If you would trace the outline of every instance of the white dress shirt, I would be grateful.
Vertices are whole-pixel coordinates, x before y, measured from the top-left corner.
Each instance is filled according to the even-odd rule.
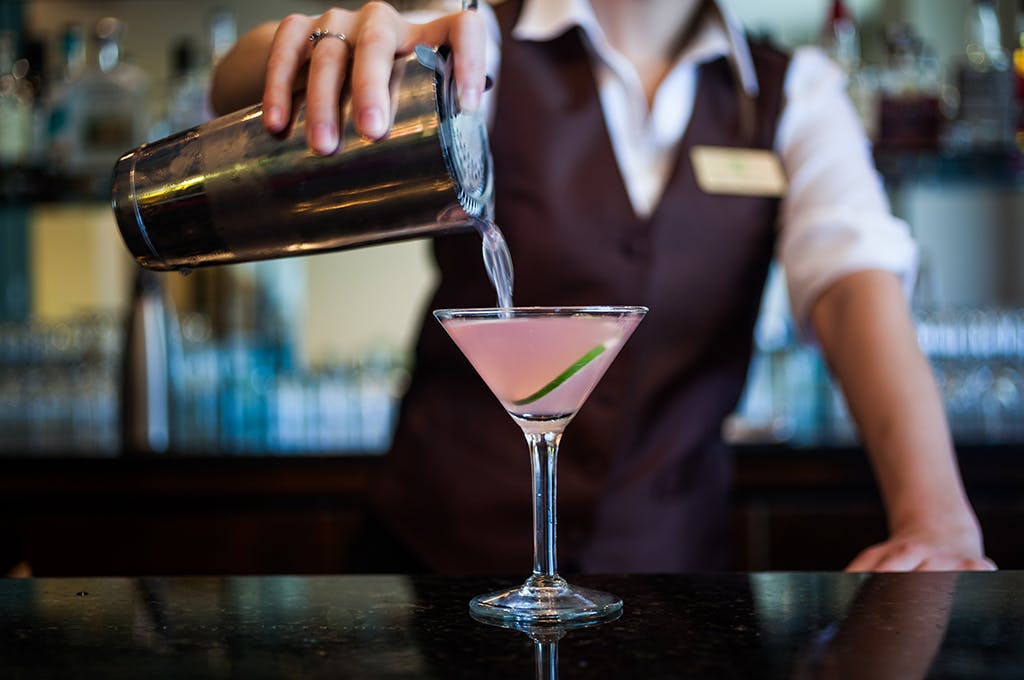
[[[819,49],[806,47],[794,50],[784,85],[785,102],[778,123],[774,150],[780,157],[789,185],[780,205],[776,258],[785,272],[793,318],[806,334],[811,304],[832,283],[844,275],[864,269],[885,269],[900,275],[909,294],[916,273],[917,251],[906,224],[893,216],[879,176],[873,164],[869,142],[845,90],[846,74]],[[697,88],[698,66],[723,56],[729,58],[743,90],[756,95],[758,86],[750,52],[738,23],[721,1],[716,12],[704,13],[699,28],[658,87],[649,110],[640,76],[630,62],[609,43],[588,0],[525,0],[511,36],[518,40],[548,41],[562,35],[568,28],[579,26],[586,37],[605,120],[618,165],[635,212],[645,218],[654,212],[678,158],[678,148],[689,123]],[[488,73],[499,74],[501,36],[492,10],[481,2],[490,27]]]

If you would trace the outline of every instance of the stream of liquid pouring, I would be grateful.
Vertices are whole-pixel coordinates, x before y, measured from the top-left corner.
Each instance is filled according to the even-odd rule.
[[[497,306],[503,308],[512,307],[513,269],[510,255],[502,233],[493,221],[481,219],[476,219],[474,224],[482,239],[482,253],[486,272],[497,294]]]

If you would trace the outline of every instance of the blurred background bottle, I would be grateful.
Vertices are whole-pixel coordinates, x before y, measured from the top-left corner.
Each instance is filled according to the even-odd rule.
[[[1018,0],[1015,22],[1015,47],[1013,53],[1013,68],[1015,76],[1016,132],[1016,141],[1018,150],[1024,151],[1024,0]]]
[[[910,24],[897,24],[888,28],[885,35],[886,62],[879,76],[880,96],[876,145],[882,150],[903,152],[932,151],[937,150],[944,123],[941,106],[942,70],[938,61],[919,33]]]
[[[86,50],[86,34],[84,26],[80,23],[68,22],[59,35],[57,48],[58,52],[57,65],[55,69],[44,106],[43,121],[43,135],[46,147],[45,159],[53,167],[63,167],[70,156],[74,138],[74,130],[72,124],[74,97],[80,86],[79,82],[85,72],[87,55]]]
[[[168,451],[171,445],[172,406],[174,399],[173,383],[180,370],[181,339],[177,316],[165,285],[165,279],[140,267],[136,272],[131,303],[124,335],[125,341],[122,378],[120,420],[122,428],[122,445],[124,453],[162,453]]]
[[[237,40],[237,30],[234,14],[226,8],[217,8],[211,12],[207,26],[207,42],[205,51],[201,51],[191,37],[185,36],[177,40],[171,51],[171,78],[168,88],[164,128],[152,136],[159,137],[193,127],[215,117],[209,102],[210,79],[213,67]]]
[[[24,59],[17,59],[17,34],[13,31],[0,31],[0,166],[20,165],[27,161],[32,147],[33,131],[34,91],[28,79],[28,61]]]
[[[1009,149],[1013,143],[1016,121],[1012,72],[1008,52],[1003,48],[999,22],[993,0],[975,0],[966,19],[964,51],[957,72],[960,97],[959,111],[955,122],[952,140],[954,147],[983,151],[997,151]]]
[[[849,73],[853,73],[859,70],[861,59],[860,35],[852,14],[843,0],[832,0],[821,34],[821,45],[837,63]]]
[[[50,159],[56,166],[82,182],[80,189],[87,194],[99,194],[109,187],[111,169],[119,154],[148,140],[150,121],[150,78],[141,69],[123,58],[121,43],[125,25],[115,17],[104,17],[97,21],[94,28],[92,61],[78,74],[82,50],[75,27],[69,26],[62,39],[63,80],[52,109]]]

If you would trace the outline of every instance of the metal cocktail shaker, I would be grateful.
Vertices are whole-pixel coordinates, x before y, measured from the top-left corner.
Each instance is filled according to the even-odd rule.
[[[258,104],[127,152],[118,160],[114,170],[112,205],[125,244],[142,267],[157,270],[185,270],[196,267],[318,253],[358,246],[439,234],[471,227],[473,218],[489,216],[492,202],[492,165],[483,116],[458,111],[450,61],[442,53],[420,46],[413,55],[396,60],[391,80],[393,123],[388,137],[371,143],[354,133],[348,95],[342,97],[342,149],[324,158],[313,153],[305,143],[305,109],[300,102],[290,128],[280,135],[266,133]]]

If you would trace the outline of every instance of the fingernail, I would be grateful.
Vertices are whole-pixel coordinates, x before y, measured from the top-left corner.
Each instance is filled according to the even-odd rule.
[[[327,155],[334,152],[338,144],[337,136],[335,126],[328,123],[319,123],[313,126],[312,135],[312,145],[315,151],[323,155]]]
[[[468,113],[473,113],[479,108],[481,96],[481,91],[478,87],[472,86],[463,87],[459,85],[458,90],[458,103],[461,110]]]
[[[362,110],[359,118],[360,130],[366,136],[372,138],[378,138],[385,133],[385,125],[383,113],[381,109],[374,107]]]
[[[270,106],[265,108],[263,113],[266,127],[272,131],[276,131],[283,125],[282,118],[282,113],[280,107],[276,106]]]

